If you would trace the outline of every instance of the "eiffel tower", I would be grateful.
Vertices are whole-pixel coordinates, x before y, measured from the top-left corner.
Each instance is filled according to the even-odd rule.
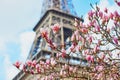
[[[58,35],[56,36],[54,36],[52,32],[51,31],[51,30],[48,32],[50,37],[57,43],[62,44],[62,43],[66,43],[68,38],[72,35],[72,31],[74,28],[73,29],[74,19],[77,18],[78,20],[82,20],[81,18],[77,17],[77,15],[75,11],[74,7],[72,3],[72,0],[43,0],[42,2],[42,6],[43,6],[41,11],[41,15],[40,19],[36,25],[33,29],[33,30],[36,34],[33,44],[30,51],[27,59],[32,60],[36,60],[38,61],[42,59],[47,59],[51,57],[52,56],[56,56],[55,51],[52,50],[47,44],[44,39],[43,39],[39,36],[38,36],[40,32],[40,28],[46,27],[50,28],[50,26],[55,24],[58,23],[61,27],[61,29]],[[34,76],[26,74],[22,71],[18,73],[13,79],[14,80],[37,80],[36,77],[37,76]],[[75,58],[73,60],[75,59],[78,60],[78,65],[79,63],[79,59]],[[64,62],[68,62],[65,60],[61,60]],[[67,48],[67,47],[68,46],[64,47]]]

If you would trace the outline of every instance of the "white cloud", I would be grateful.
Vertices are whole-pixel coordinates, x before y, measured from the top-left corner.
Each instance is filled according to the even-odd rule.
[[[27,55],[29,52],[33,38],[34,33],[32,32],[24,32],[20,34],[21,31],[26,30],[31,30],[35,25],[39,19],[40,18],[41,2],[42,0],[10,0],[0,0],[0,32],[0,63],[1,61],[0,69],[2,69],[0,73],[0,79],[2,80],[1,77],[4,78],[6,78],[6,80],[12,80],[12,78],[16,75],[17,71],[17,69],[11,64],[13,64],[13,60],[16,60],[11,58],[18,57],[19,54],[20,55],[20,59],[18,60],[22,60],[24,61],[26,59]],[[17,52],[14,56],[15,49],[14,48],[14,42],[17,46],[20,45],[21,49],[21,50],[18,54]],[[9,45],[10,47],[12,43],[13,44],[11,48],[9,50]],[[5,76],[1,76],[1,74],[3,75]]]
[[[6,80],[12,80],[14,77],[19,71],[19,70],[15,68],[12,64],[13,64],[10,60],[10,58],[8,54],[4,54],[4,59],[3,63],[4,63],[5,72]]]
[[[100,3],[98,5],[103,12],[104,8],[108,8],[108,11],[111,12],[117,11],[120,12],[120,9],[119,11],[120,7],[115,3],[111,5],[108,0],[100,0]]]
[[[35,33],[31,31],[27,31],[29,32],[25,32],[21,33],[20,38],[20,44],[21,50],[20,57],[19,61],[23,61],[23,63],[26,59],[30,50],[31,46],[32,43],[35,35]],[[3,69],[5,70],[2,70],[6,72],[4,72],[5,76],[5,80],[11,80],[18,74],[19,70],[16,68],[14,68],[16,67],[12,65],[13,63],[10,58],[10,55],[6,53],[3,54],[2,52],[1,56],[4,57],[3,62]],[[1,46],[6,44],[5,43],[5,42],[1,45],[0,46],[2,48]],[[6,49],[7,48],[3,49],[6,50]]]
[[[5,41],[1,39],[0,40],[0,50],[5,50],[6,48]],[[0,54],[2,54],[1,52]]]
[[[31,48],[31,46],[33,42],[35,35],[35,33],[33,32],[25,32],[21,34],[20,37],[20,42],[21,46],[20,44],[21,48],[20,60],[25,61],[27,58],[29,52]]]

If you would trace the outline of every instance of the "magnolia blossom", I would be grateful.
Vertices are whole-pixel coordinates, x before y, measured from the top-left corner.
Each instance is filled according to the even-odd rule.
[[[113,40],[115,44],[118,44],[118,39],[115,37],[113,37]]]
[[[48,65],[50,64],[50,60],[48,58],[46,61],[47,66]]]
[[[34,70],[31,69],[30,72],[32,74],[34,74]]]
[[[36,68],[37,72],[40,73],[41,72],[40,67],[39,63],[38,65],[37,63]]]
[[[91,17],[93,17],[94,13],[92,10],[89,12],[88,11],[88,16]]]
[[[46,28],[40,28],[40,33],[43,38],[47,38],[48,36],[48,29]]]
[[[71,39],[71,41],[74,41],[75,39],[75,34],[72,34]]]
[[[93,56],[89,55],[87,55],[86,58],[86,60],[90,62],[94,62],[94,60]]]
[[[13,65],[18,68],[20,67],[21,63],[22,62],[16,61],[15,65],[14,63]]]
[[[77,67],[74,67],[73,72],[74,73],[78,72],[77,71]]]
[[[51,57],[51,62],[50,62],[52,67],[53,67],[57,64],[55,60],[52,58]]]
[[[75,46],[72,44],[69,48],[71,52],[75,52],[76,50],[75,51]],[[77,46],[77,48],[78,48],[78,47]]]
[[[100,46],[96,45],[93,50],[94,54],[95,53],[99,51],[99,47]]]
[[[74,69],[72,66],[69,66],[69,70],[71,73]]]
[[[117,5],[120,6],[120,2],[117,2]]]
[[[99,15],[101,19],[103,16],[103,12],[99,11]]]
[[[66,70],[70,67],[66,64],[64,66],[65,71]]]
[[[98,73],[100,74],[96,74],[96,79],[98,80],[102,78],[103,74],[104,73]]]
[[[116,0],[113,0],[118,4],[116,5],[120,6],[120,1]]]
[[[66,56],[66,51],[67,50],[63,49],[61,51],[61,55],[64,59]]]
[[[106,8],[105,7],[104,12],[108,13],[108,9]]]
[[[113,19],[114,15],[113,13],[110,13],[109,17],[111,18],[109,19]]]
[[[116,10],[114,13],[114,17],[116,17],[116,18],[120,16],[118,12]]]
[[[33,60],[31,66],[34,67],[35,67],[37,63],[36,60]]]
[[[104,67],[100,65],[100,66],[98,65],[97,67],[96,65],[96,70],[100,72],[103,71]]]
[[[53,31],[53,33],[57,33],[60,29],[61,28],[59,24],[53,24],[55,25],[51,26],[51,28]]]
[[[95,28],[96,31],[100,32],[100,26],[96,25]]]
[[[40,61],[40,65],[44,65],[45,63],[42,61]]]
[[[93,37],[91,36],[86,37],[88,38],[88,42],[91,44],[93,40]]]
[[[88,29],[84,28],[81,28],[80,31],[85,34],[88,33]]]
[[[29,66],[33,65],[32,64],[32,61],[30,60],[29,60],[25,63]]]

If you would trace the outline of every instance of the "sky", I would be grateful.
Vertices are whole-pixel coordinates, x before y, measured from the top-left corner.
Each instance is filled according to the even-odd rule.
[[[41,7],[42,0],[0,0],[0,80],[12,80],[12,79],[18,72],[18,71],[12,64],[18,60],[24,62],[26,59],[27,55],[28,55],[33,41],[35,36],[35,34],[33,31],[34,26],[36,25],[40,18],[40,14],[42,6]],[[80,16],[86,17],[87,12],[91,9],[90,4],[90,3],[94,5],[97,1],[98,3],[98,4],[102,9],[105,7],[111,8],[109,9],[112,11],[114,11],[116,8],[118,11],[119,7],[118,9],[115,4],[114,5],[113,0],[73,0],[73,4],[76,11],[79,17]]]

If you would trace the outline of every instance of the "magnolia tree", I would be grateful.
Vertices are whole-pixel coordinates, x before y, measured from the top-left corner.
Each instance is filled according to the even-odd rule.
[[[60,45],[59,45],[52,41],[52,39],[48,36],[48,32],[46,28],[44,28],[40,29],[40,36],[46,40],[46,41],[53,50],[57,51],[57,56],[55,57],[51,57],[51,58],[44,61],[40,60],[40,62],[36,62],[36,60],[30,61],[31,60],[28,61],[24,64],[22,64],[18,61],[14,64],[19,70],[21,65],[22,66],[22,70],[26,73],[37,75],[38,74],[43,75],[37,80],[49,80],[69,78],[73,80],[116,80],[120,80],[120,15],[117,11],[113,12],[110,12],[106,7],[103,12],[96,4],[96,7],[91,7],[93,8],[92,10],[88,12],[88,18],[89,22],[88,23],[82,22],[76,19],[75,20],[74,26],[76,29],[74,30],[72,35],[69,41],[70,42],[68,50],[63,47],[59,48],[57,47],[60,46],[64,46],[69,45],[65,43]],[[65,58],[69,57],[72,54],[79,54],[82,58],[82,59],[87,61],[85,62],[89,65],[83,66],[81,65],[83,64],[75,65],[69,64],[69,62],[67,63],[62,63],[58,62],[58,60],[60,57]],[[55,25],[51,27],[51,29],[56,36],[61,28],[58,24],[57,24],[55,24]],[[119,2],[116,0],[115,1],[118,6],[120,6],[120,2]]]

